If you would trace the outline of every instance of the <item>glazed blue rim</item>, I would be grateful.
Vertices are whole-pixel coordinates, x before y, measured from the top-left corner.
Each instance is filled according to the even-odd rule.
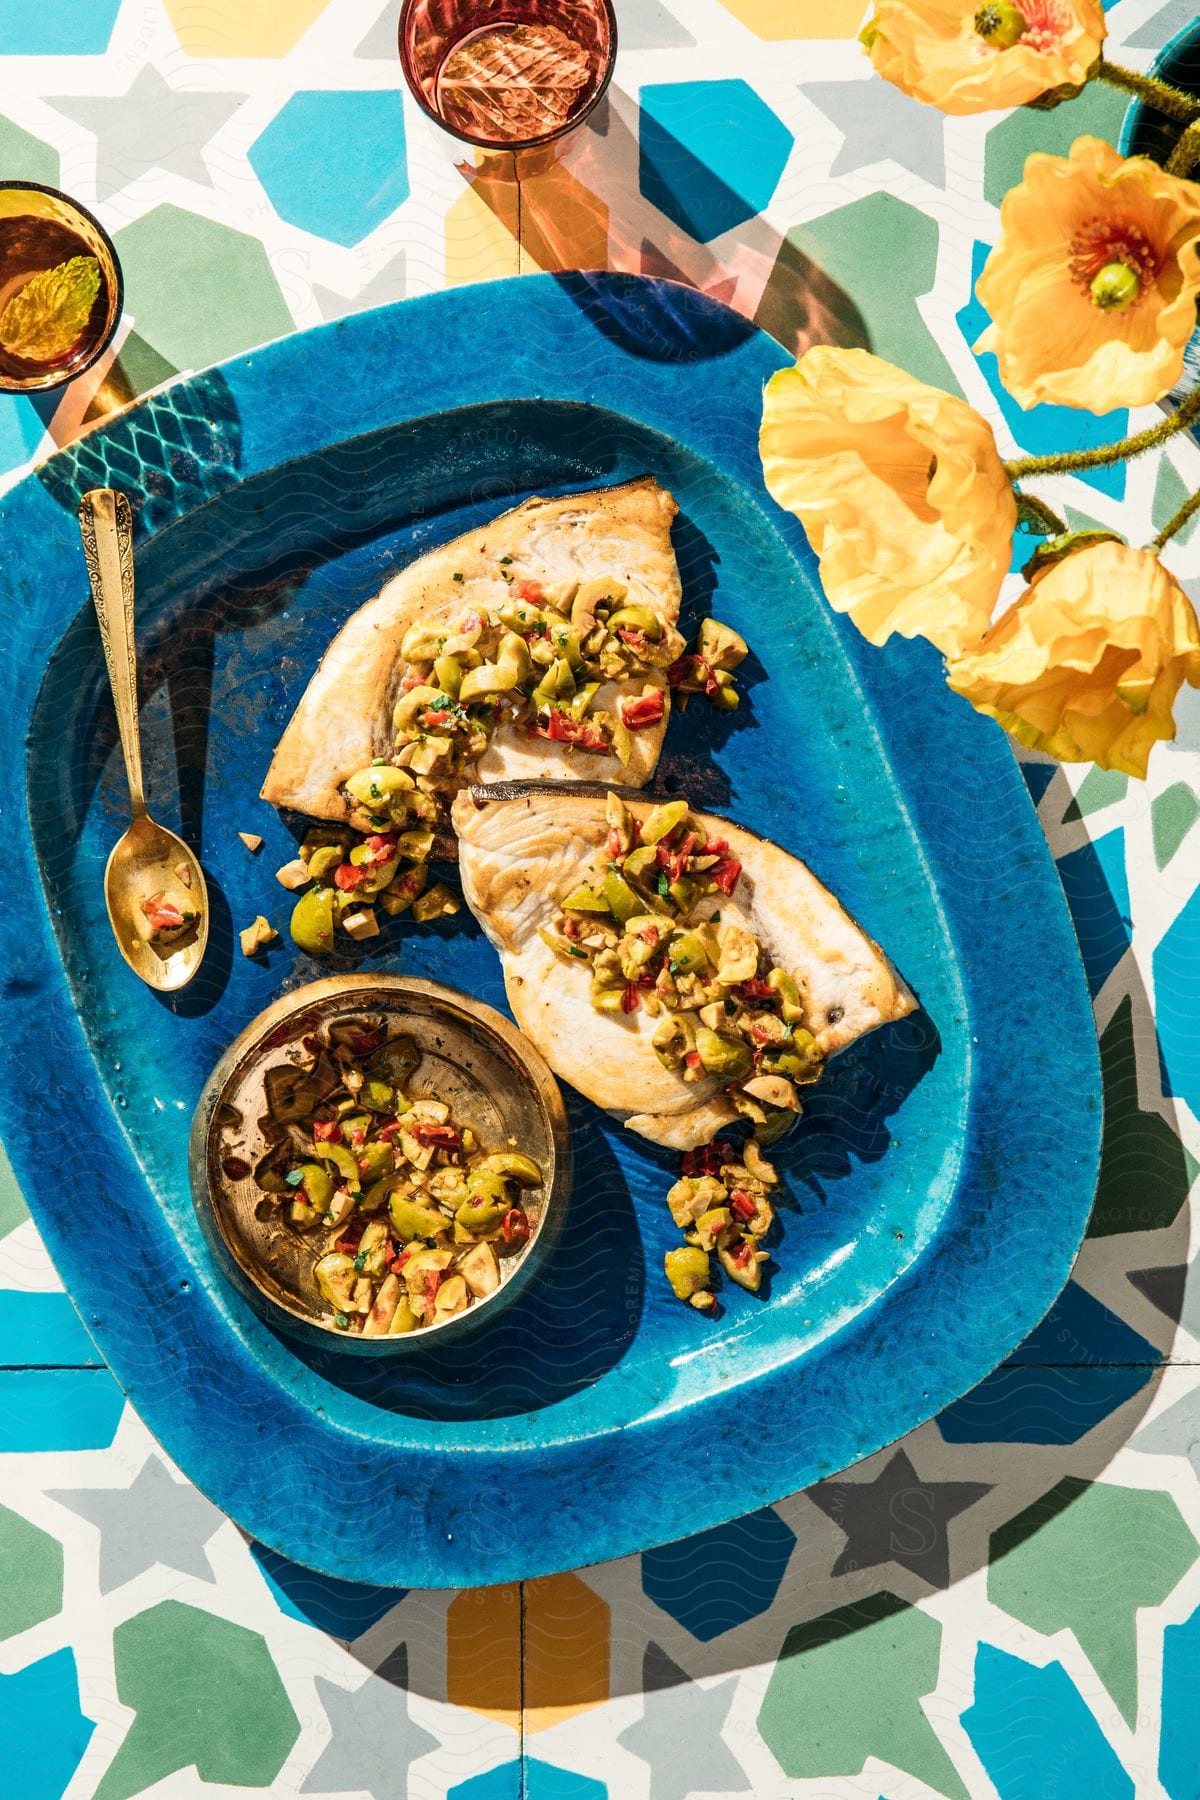
[[[1200,18],[1196,18],[1179,29],[1153,58],[1149,72],[1155,76],[1169,77],[1171,65],[1181,51],[1200,41]],[[1132,155],[1132,142],[1139,120],[1147,108],[1143,101],[1134,96],[1125,110],[1116,147],[1122,156]]]
[[[466,1453],[457,1429],[408,1421],[417,1443],[383,1441],[331,1420],[268,1380],[246,1342],[232,1334],[157,1205],[100,1080],[70,996],[45,906],[7,907],[0,918],[7,1036],[23,1053],[0,1102],[0,1134],[52,1255],[106,1362],[152,1432],[200,1489],[270,1549],[336,1576],[415,1588],[524,1579],[626,1554],[727,1521],[839,1471],[924,1422],[987,1376],[1043,1318],[1067,1279],[1090,1213],[1100,1152],[1099,1060],[1092,1009],[1058,876],[1006,738],[936,680],[887,714],[887,741],[904,754],[904,799],[937,883],[949,939],[987,927],[987,964],[971,968],[970,1023],[978,1040],[1001,1036],[1014,996],[1042,1006],[1034,1060],[1053,1088],[1034,1097],[1029,1068],[1000,1062],[971,1103],[972,1126],[1009,1158],[1016,1226],[1002,1233],[997,1193],[973,1194],[956,1229],[943,1231],[882,1297],[799,1361],[785,1359],[755,1381],[751,1405],[736,1385],[706,1393],[702,1421],[683,1408],[555,1443],[522,1442],[520,1418],[482,1421]],[[762,385],[791,360],[778,344],[728,309],[675,284],[608,274],[529,277],[438,293],[291,336],[221,367],[243,429],[240,475],[247,478],[367,431],[482,402],[546,399],[603,405],[619,390],[623,412],[672,437],[680,430],[680,383],[698,379],[718,401],[689,420],[687,445],[739,482],[815,584],[814,562],[799,526],[767,498],[756,451]],[[0,587],[9,604],[10,640],[0,668],[0,806],[9,825],[9,893],[31,897],[41,889],[27,798],[26,746],[41,670],[86,597],[74,515],[35,474],[0,501],[4,541],[32,551],[7,556]],[[111,1183],[123,1254],[101,1269],[47,1198],[53,1186],[100,1165]],[[1004,855],[973,838],[979,862],[969,883],[952,879],[959,826],[946,830],[948,795],[961,792],[965,834],[981,792],[1004,829]],[[895,697],[887,664],[837,621],[852,677],[879,710]],[[95,1149],[69,1141],[62,1162],[49,1167],[28,1127],[51,1106],[58,1116],[89,1120]],[[490,1534],[480,1549],[474,1511],[481,1491],[503,1493],[511,1517],[538,1520],[537,1534]],[[439,1525],[410,1521],[404,1541],[378,1495],[433,1494]],[[372,1471],[349,1508],[341,1468],[370,1455]],[[1054,1125],[1026,1152],[1032,1102]],[[305,1486],[302,1507],[281,1479],[280,1460]],[[489,357],[458,354],[476,343],[486,320]]]

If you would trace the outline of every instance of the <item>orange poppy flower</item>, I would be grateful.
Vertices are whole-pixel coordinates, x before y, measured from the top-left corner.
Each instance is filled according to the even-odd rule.
[[[1048,401],[1098,412],[1152,403],[1170,391],[1182,374],[1184,348],[1196,325],[1196,303],[1200,288],[1200,185],[1172,176],[1147,158],[1124,159],[1102,139],[1078,138],[1066,159],[1039,153],[1026,159],[1023,181],[1008,192],[1001,205],[1001,235],[977,283],[977,294],[994,321],[975,347],[997,353],[1001,380],[1023,407]]]
[[[975,647],[949,662],[948,681],[978,710],[994,717],[1022,743],[1068,762],[1085,761],[1143,778],[1153,742],[1174,737],[1173,703],[1183,681],[1200,687],[1200,627],[1190,600],[1155,555],[1111,540],[1077,550],[1035,573],[1026,591]]]
[[[925,636],[946,653],[955,653],[985,630],[1009,565],[1017,505],[988,423],[962,400],[925,384],[867,351],[819,346],[770,379],[765,392],[760,448],[766,485],[778,503],[799,517],[818,556],[825,595],[872,643],[883,644],[894,633]]]
[[[876,71],[908,94],[949,114],[971,114],[1026,104],[1054,91],[1082,88],[1099,56],[1107,32],[1101,0],[972,0],[877,0],[874,16],[862,36]]]

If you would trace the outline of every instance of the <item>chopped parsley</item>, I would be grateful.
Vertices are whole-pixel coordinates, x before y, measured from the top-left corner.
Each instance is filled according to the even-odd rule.
[[[463,572],[455,572],[453,575],[453,580],[457,583],[463,583],[465,578]]]
[[[499,558],[499,562],[501,566],[507,566],[511,564],[513,559],[511,555],[506,555]]]

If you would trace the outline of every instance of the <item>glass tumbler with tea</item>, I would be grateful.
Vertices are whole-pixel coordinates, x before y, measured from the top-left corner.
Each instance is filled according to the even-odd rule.
[[[0,182],[0,392],[35,392],[57,387],[79,376],[100,357],[113,338],[123,309],[123,283],[115,249],[106,232],[87,210],[58,191],[34,182]]]
[[[524,149],[547,144],[579,126],[600,100],[610,80],[616,53],[616,24],[610,0],[404,0],[399,20],[399,48],[405,79],[422,109],[453,135],[483,149]]]

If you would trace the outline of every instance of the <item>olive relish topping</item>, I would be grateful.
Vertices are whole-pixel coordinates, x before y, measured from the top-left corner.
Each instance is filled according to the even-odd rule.
[[[298,947],[314,957],[332,953],[337,928],[358,939],[379,935],[375,905],[394,917],[409,910],[420,924],[458,913],[461,903],[443,883],[428,886],[427,862],[435,845],[432,829],[388,830],[363,836],[343,827],[321,827],[311,830],[304,839],[297,859],[277,871],[277,878],[286,888],[304,890],[291,915],[290,932]],[[383,768],[367,772],[384,776],[402,773]]]
[[[253,1172],[255,1182],[279,1209],[285,1223],[312,1243],[314,1280],[337,1328],[370,1337],[400,1334],[439,1323],[465,1310],[500,1286],[502,1264],[529,1243],[531,1226],[522,1196],[544,1184],[540,1165],[513,1147],[486,1151],[469,1127],[455,1123],[450,1106],[437,1096],[414,1097],[406,1090],[421,1054],[408,1036],[388,1034],[382,1020],[365,1018],[335,1022],[304,1041],[307,1060],[280,1064],[266,1071],[268,1153]],[[250,1172],[238,1159],[227,1159],[225,1173],[235,1179]]]
[[[675,1223],[684,1233],[684,1244],[664,1256],[665,1273],[675,1296],[708,1314],[715,1309],[712,1260],[714,1253],[725,1276],[751,1293],[760,1290],[763,1264],[770,1258],[761,1245],[776,1220],[769,1194],[779,1179],[752,1136],[740,1149],[724,1138],[682,1156],[682,1176],[668,1192],[667,1203]]]
[[[599,1011],[631,1014],[642,1008],[659,1019],[651,1039],[660,1063],[689,1084],[715,1077],[723,1083],[735,1109],[752,1123],[759,1144],[775,1143],[792,1127],[800,1108],[797,1089],[819,1080],[824,1062],[814,1036],[803,1024],[804,1011],[795,979],[773,963],[752,931],[720,916],[720,899],[734,896],[742,869],[723,838],[712,840],[681,799],[655,806],[639,823],[615,792],[606,798],[608,833],[603,877],[568,892],[543,940],[564,962],[590,965],[592,1005]]]
[[[453,618],[413,624],[402,639],[401,657],[406,669],[394,711],[391,755],[350,776],[344,784],[352,824],[362,831],[404,830],[437,821],[440,801],[457,789],[502,724],[582,752],[614,758],[624,766],[632,759],[635,733],[661,723],[665,714],[664,690],[675,689],[683,698],[703,691],[722,709],[738,705],[732,673],[748,652],[741,637],[715,620],[704,620],[695,652],[687,652],[682,635],[647,606],[629,602],[626,583],[608,578],[556,584],[513,577],[502,555],[495,571],[510,590],[497,604],[468,604]],[[606,705],[605,685],[623,683],[627,689]],[[641,693],[628,692],[628,684],[641,681]]]

